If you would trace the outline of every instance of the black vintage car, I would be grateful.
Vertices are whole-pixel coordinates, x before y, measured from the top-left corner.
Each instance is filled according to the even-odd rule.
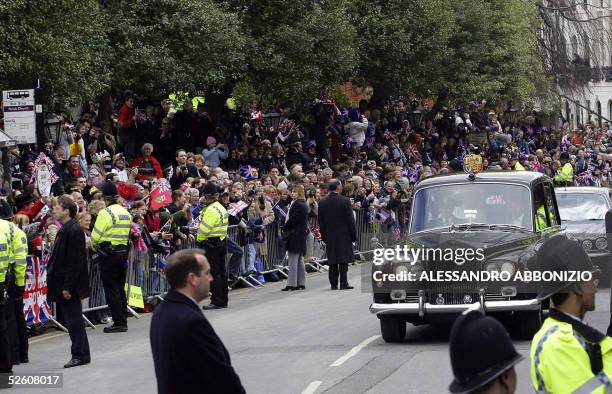
[[[548,236],[561,236],[560,218],[552,180],[539,172],[514,171],[510,172],[487,172],[476,174],[463,173],[430,177],[418,182],[413,193],[410,225],[407,246],[412,249],[434,249],[448,250],[469,249],[481,251],[480,259],[447,261],[434,253],[424,258],[405,257],[375,262],[372,267],[372,285],[374,301],[369,310],[379,318],[383,339],[388,342],[404,341],[407,322],[417,325],[452,319],[469,308],[479,308],[489,314],[495,314],[513,323],[520,337],[531,339],[542,323],[542,310],[547,307],[547,300],[538,300],[534,286],[512,280],[506,281],[390,281],[381,279],[381,273],[406,275],[410,273],[417,277],[425,271],[434,274],[442,272],[475,272],[504,273],[513,280],[517,271],[532,271],[535,267],[537,249]]]

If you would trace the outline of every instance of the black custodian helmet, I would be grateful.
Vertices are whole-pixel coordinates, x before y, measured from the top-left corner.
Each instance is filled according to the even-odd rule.
[[[476,310],[468,310],[458,317],[452,328],[450,336],[450,356],[454,379],[448,388],[451,393],[468,393],[484,386],[524,359],[516,350],[508,333],[502,324],[494,318],[487,316]]]

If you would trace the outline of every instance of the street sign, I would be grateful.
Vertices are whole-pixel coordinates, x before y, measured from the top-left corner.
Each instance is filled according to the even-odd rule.
[[[36,143],[36,119],[34,89],[24,89],[22,90],[15,90],[3,91],[3,100],[2,104],[4,113],[4,132],[19,144],[27,144]]]

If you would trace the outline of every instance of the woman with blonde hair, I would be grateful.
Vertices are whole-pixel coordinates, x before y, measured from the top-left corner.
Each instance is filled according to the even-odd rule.
[[[285,247],[288,253],[289,275],[287,285],[282,291],[289,291],[305,289],[305,270],[304,257],[306,253],[306,239],[309,232],[308,227],[308,207],[305,200],[305,196],[304,187],[300,185],[292,188],[291,193],[292,200],[283,229],[283,238],[285,242]]]

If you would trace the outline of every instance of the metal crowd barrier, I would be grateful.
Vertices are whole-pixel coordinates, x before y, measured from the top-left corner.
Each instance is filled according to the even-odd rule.
[[[259,275],[276,273],[283,278],[287,278],[288,268],[287,255],[283,244],[280,223],[276,221],[264,227],[265,238],[263,243],[252,242],[238,226],[229,226],[227,238],[232,240],[242,253],[238,267],[238,276],[230,286],[240,283],[253,288],[265,285],[260,279]],[[367,261],[376,247],[391,247],[401,242],[407,236],[409,211],[407,206],[401,206],[391,212],[387,212],[383,217],[389,217],[382,223],[375,210],[354,210],[357,230],[357,239],[354,252],[358,259]],[[126,278],[127,286],[126,293],[128,300],[133,287],[140,287],[145,304],[160,298],[170,289],[163,271],[169,251],[163,253],[149,249],[139,249],[131,243],[128,256]],[[106,309],[107,305],[98,264],[88,258],[91,296],[83,301],[83,316],[87,325],[95,329],[94,324],[86,317],[85,313]],[[316,238],[318,224],[316,217],[309,219],[310,233],[307,238],[307,254],[304,259],[305,265],[315,271],[323,272],[327,270],[324,264],[327,260],[324,244]],[[68,331],[57,320],[53,303],[49,302],[52,314],[50,319],[60,330]],[[196,247],[195,237],[189,236],[182,244],[181,249],[190,249]],[[250,272],[258,258],[262,264],[258,272]],[[129,305],[128,310],[135,318],[140,317]],[[232,262],[232,253],[228,250],[227,262]]]

